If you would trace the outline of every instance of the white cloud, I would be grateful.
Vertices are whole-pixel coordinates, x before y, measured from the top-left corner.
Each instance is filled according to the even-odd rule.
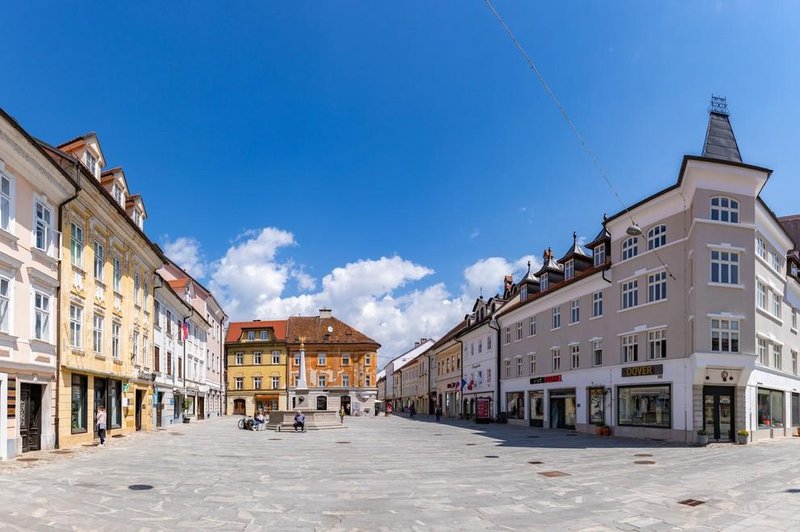
[[[513,274],[516,282],[526,270],[529,259],[537,270],[540,263],[531,256],[524,256],[514,260],[492,257],[480,260],[464,269],[464,278],[457,293],[452,293],[443,282],[425,282],[435,272],[430,268],[398,256],[356,260],[334,269],[322,277],[320,283],[283,254],[296,244],[293,234],[276,228],[265,228],[240,234],[224,255],[209,266],[210,287],[234,321],[258,319],[283,319],[293,315],[316,315],[320,308],[329,307],[337,317],[381,343],[380,365],[412,346],[420,338],[439,338],[458,323],[470,309],[482,285],[485,298],[501,290],[504,275]],[[290,281],[294,281],[299,292],[296,296],[287,294]]]
[[[207,265],[203,258],[201,244],[197,239],[189,237],[180,237],[172,241],[170,241],[167,235],[164,239],[163,249],[166,256],[187,272],[193,277],[199,279],[203,278],[207,272]]]
[[[480,232],[478,229],[474,229],[469,236],[470,240],[471,239],[477,238],[480,234]]]

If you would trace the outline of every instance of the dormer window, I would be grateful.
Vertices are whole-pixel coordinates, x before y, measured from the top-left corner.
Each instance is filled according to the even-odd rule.
[[[540,291],[543,292],[547,290],[549,286],[549,274],[545,273],[541,276],[540,281]]]
[[[141,229],[143,228],[143,218],[140,211],[137,209],[133,211],[133,219],[136,225]]]
[[[719,196],[711,198],[711,219],[717,221],[729,223],[739,223],[739,202],[731,198]]]
[[[606,243],[601,243],[594,248],[594,267],[602,265],[606,262]]]
[[[115,182],[112,187],[112,193],[114,198],[120,205],[124,207],[123,191],[119,184]]]
[[[574,277],[574,261],[575,260],[571,259],[564,264],[564,270],[565,280],[568,280]]]
[[[96,157],[87,150],[84,156],[84,161],[87,168],[92,174],[92,175],[97,176],[98,166],[98,161]]]
[[[523,285],[521,288],[520,293],[520,301],[525,301],[527,298],[528,293],[527,289],[527,285]]]

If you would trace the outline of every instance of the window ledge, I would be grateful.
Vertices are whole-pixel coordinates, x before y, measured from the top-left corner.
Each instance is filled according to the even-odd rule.
[[[781,326],[783,325],[783,321],[782,319],[775,316],[766,310],[763,309],[759,307],[756,307],[756,311],[760,314]]]
[[[46,346],[54,347],[54,344],[52,342],[45,340],[33,338],[30,339],[30,344],[33,346],[45,347]]]
[[[69,346],[72,353],[73,354],[81,356],[85,356],[86,355],[86,351],[84,349],[73,346]]]
[[[665,299],[661,299],[656,301],[649,302],[626,308],[617,310],[617,314],[621,313],[639,309],[668,301],[666,297]]]
[[[579,325],[580,323],[580,321],[576,321],[578,322],[573,322],[568,324],[568,327],[573,327],[571,326]]]
[[[0,228],[0,239],[8,243],[14,244],[19,241],[19,237],[18,237],[6,229]]]
[[[33,256],[38,258],[53,268],[57,267],[58,263],[58,259],[49,255],[46,251],[35,247],[31,247],[30,249]]]
[[[100,360],[106,360],[107,358],[106,356],[98,353],[95,353],[94,356],[95,359]]]
[[[16,342],[19,337],[11,334],[9,332],[1,331],[0,332],[0,340],[3,340],[7,342]]]
[[[593,316],[589,318],[591,320],[589,321],[599,319],[605,317],[603,316],[605,315],[601,314],[597,316]]]
[[[122,360],[117,358],[114,358],[113,360],[114,364],[121,365],[123,364]]]
[[[713,287],[727,288],[738,289],[745,289],[745,285],[741,284],[735,284],[715,282],[709,281],[706,285]]]

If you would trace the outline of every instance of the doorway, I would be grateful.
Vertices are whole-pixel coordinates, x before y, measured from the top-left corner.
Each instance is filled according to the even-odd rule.
[[[196,413],[197,415],[197,419],[200,420],[205,419],[205,399],[202,395],[197,398],[197,409]]]
[[[244,399],[235,399],[233,402],[233,415],[246,415],[246,403]]]
[[[345,415],[351,416],[351,398],[348,396],[342,396],[341,399],[341,407],[344,409]]]
[[[316,410],[323,410],[323,411],[327,410],[327,397],[325,396],[318,396],[316,399]]]
[[[156,427],[158,428],[162,427],[163,400],[163,392],[157,390],[156,395]]]
[[[142,410],[143,406],[144,390],[135,390],[135,430],[138,431],[142,430]]]
[[[550,392],[550,428],[569,429],[574,429],[576,420],[576,398],[574,392]]]
[[[705,386],[703,390],[704,397],[703,406],[704,427],[711,441],[732,441],[734,438],[734,388],[728,387],[719,387]]]
[[[41,408],[42,390],[41,385],[25,383],[20,383],[20,409],[19,413],[20,423],[20,434],[22,441],[22,452],[41,450]]]

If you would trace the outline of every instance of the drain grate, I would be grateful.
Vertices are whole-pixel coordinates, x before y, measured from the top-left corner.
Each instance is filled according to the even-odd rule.
[[[440,433],[434,433],[433,436],[442,436],[442,434]]]
[[[352,442],[348,441],[338,441],[334,443],[341,444],[349,444]]]
[[[277,441],[282,440],[282,438],[269,438],[270,441]]]
[[[74,452],[72,450],[64,449],[62,450],[56,450],[52,451],[52,453],[57,454],[70,454]]]
[[[34,458],[30,457],[28,458],[17,458],[17,461],[24,462],[33,462],[41,460],[38,458]]]
[[[528,463],[533,465],[537,465],[542,464],[545,462],[539,461],[529,461]]]
[[[655,461],[645,460],[636,460],[638,461],[634,461],[634,464],[645,465],[649,465],[656,464],[656,462]]]
[[[465,445],[470,446],[474,446],[478,444],[474,443],[466,443]]]
[[[679,504],[686,505],[691,507],[695,507],[706,503],[704,501],[693,499],[685,499],[687,500],[679,501]]]
[[[654,456],[651,454],[641,453],[633,455],[636,457],[650,457]]]
[[[497,455],[485,455],[485,458],[495,459],[500,457]]]
[[[565,476],[569,476],[569,474],[559,471],[548,471],[546,472],[541,472],[537,474],[550,478],[553,478]]]
[[[142,484],[133,484],[135,485],[130,485],[127,487],[131,490],[138,491],[149,490],[153,488],[153,486],[152,485]]]

